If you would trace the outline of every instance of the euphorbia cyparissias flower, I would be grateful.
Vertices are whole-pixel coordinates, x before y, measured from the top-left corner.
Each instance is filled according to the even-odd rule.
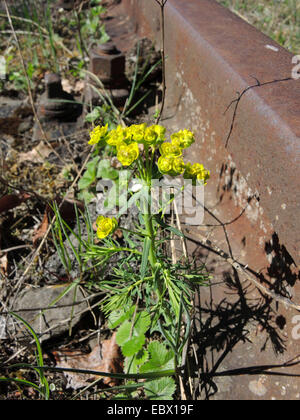
[[[158,160],[158,165],[159,171],[163,174],[168,174],[172,169],[172,164],[173,158],[166,156],[161,156]]]
[[[99,127],[101,126],[96,126],[90,134],[90,139],[89,144],[92,145],[99,143],[101,139],[102,139],[106,136],[108,128],[108,124],[104,125],[106,126]]]
[[[196,179],[201,182],[205,185],[207,184],[207,181],[210,177],[210,173],[209,171],[205,169],[203,165],[199,163],[196,163],[192,165],[189,163],[185,165],[185,169],[184,178],[189,179],[191,179],[195,181]]]
[[[117,149],[117,157],[120,162],[123,166],[129,166],[135,161],[136,161],[139,156],[139,148],[137,143],[132,143],[128,145],[124,144],[121,144]]]
[[[97,235],[99,239],[103,239],[114,232],[118,225],[117,219],[113,218],[108,218],[103,216],[99,216],[96,221],[97,231]]]
[[[117,147],[122,144],[130,141],[131,140],[130,133],[129,133],[127,128],[121,127],[120,125],[115,129],[110,131],[110,132],[106,140],[106,143],[111,146],[115,146]]]
[[[170,143],[166,142],[160,145],[160,152],[162,156],[169,157],[178,157],[182,156],[182,149],[179,147]]]
[[[157,125],[152,125],[148,127],[144,122],[143,124],[133,125],[127,128],[130,134],[133,141],[150,146],[154,146],[162,143],[165,139],[165,134],[166,130],[163,126]]]
[[[173,145],[179,147],[183,149],[188,148],[195,142],[194,135],[194,133],[188,130],[182,130],[177,133],[172,134],[171,136],[171,140]]]
[[[185,165],[183,159],[179,157],[178,158],[174,158],[172,164],[172,171],[171,175],[176,176],[183,174],[185,169]]]
[[[176,158],[171,156],[161,156],[158,161],[158,167],[161,173],[173,176],[177,176],[182,174],[184,171],[185,167],[183,159],[180,157]]]
[[[132,140],[139,143],[140,141],[140,144],[143,140],[145,135],[145,131],[147,127],[148,126],[144,123],[142,124],[135,124],[128,127],[128,131],[130,135]]]
[[[152,127],[155,131],[156,132],[158,137],[157,141],[160,143],[161,143],[166,140],[165,139],[166,128],[160,125],[153,125]]]

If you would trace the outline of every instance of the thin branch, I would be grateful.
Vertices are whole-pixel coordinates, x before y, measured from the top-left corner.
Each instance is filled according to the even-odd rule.
[[[48,204],[48,201],[43,197],[38,194],[34,191],[30,189],[26,188],[25,190],[23,187],[18,187],[13,185],[9,183],[4,179],[0,175],[0,183],[6,187],[10,188],[11,189],[19,191],[21,193],[25,193],[35,197],[38,200],[44,203]]]
[[[11,15],[10,14],[10,18],[14,20],[18,20],[26,23],[30,23],[32,25],[36,26],[38,28],[47,35],[48,34],[47,30],[34,21],[32,20],[17,16]],[[7,16],[9,15],[0,13],[0,17],[9,17]]]

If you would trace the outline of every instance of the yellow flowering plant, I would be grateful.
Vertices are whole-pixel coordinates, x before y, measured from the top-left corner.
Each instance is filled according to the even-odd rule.
[[[101,140],[106,137],[107,132],[108,128],[108,124],[104,126],[103,127],[97,126],[91,131],[90,135],[90,139],[89,144],[92,145],[98,144],[100,141]]]
[[[90,140],[89,144],[93,145],[103,141],[111,147],[121,166],[125,168],[130,168],[143,183],[146,190],[146,194],[139,194],[140,208],[143,217],[147,239],[149,239],[149,260],[153,271],[157,261],[155,249],[155,238],[157,230],[154,222],[154,218],[151,212],[151,194],[152,180],[156,171],[161,175],[166,175],[172,178],[181,176],[185,179],[191,179],[194,185],[198,183],[205,185],[210,177],[210,172],[200,163],[191,164],[190,162],[185,162],[183,155],[186,149],[192,146],[195,141],[194,133],[186,129],[171,134],[170,141],[167,141],[166,134],[166,128],[161,125],[147,125],[146,122],[125,127],[120,125],[110,131],[107,126],[98,126],[94,128],[90,135]],[[115,219],[108,219],[101,215],[97,221],[97,233],[99,238],[103,239],[113,232],[117,223]]]
[[[140,196],[140,208],[144,219],[147,235],[150,240],[149,255],[149,260],[153,270],[157,260],[155,254],[155,234],[154,219],[151,213],[151,184],[156,169],[162,175],[167,175],[174,178],[183,175],[183,178],[192,180],[193,184],[199,183],[206,184],[210,176],[209,171],[200,163],[191,164],[190,162],[185,162],[183,155],[186,149],[192,146],[195,141],[194,133],[186,129],[173,133],[170,137],[170,141],[167,141],[166,134],[166,128],[161,125],[147,125],[146,122],[125,127],[120,125],[113,129],[108,131],[108,125],[95,127],[90,134],[90,139],[89,144],[94,145],[102,141],[112,149],[122,167],[132,169],[140,180],[143,181],[146,188],[146,194]],[[103,239],[113,232],[117,223],[115,219],[108,219],[101,215],[97,221],[97,233],[99,238]]]
[[[97,218],[96,222],[97,230],[97,235],[99,239],[103,239],[114,232],[119,224],[115,218],[108,218],[101,215]]]
[[[185,160],[185,151],[195,143],[194,134],[188,130],[180,130],[167,139],[166,128],[160,125],[148,125],[144,123],[124,127],[120,125],[110,131],[107,126],[94,128],[91,135],[90,145],[105,143],[121,168],[120,173],[124,171],[130,173],[130,179],[134,178],[138,181],[131,190],[127,190],[126,200],[129,208],[134,202],[139,212],[134,223],[134,228],[122,227],[124,213],[118,208],[118,215],[114,217],[99,215],[95,223],[96,234],[99,243],[86,246],[85,258],[97,261],[96,266],[100,266],[102,271],[114,255],[118,265],[110,267],[109,276],[100,279],[101,290],[108,292],[101,308],[108,317],[110,328],[118,328],[116,339],[124,354],[127,373],[137,373],[139,369],[136,357],[141,357],[144,351],[143,347],[146,341],[146,333],[150,334],[151,329],[160,331],[170,338],[175,337],[172,347],[181,349],[189,334],[188,328],[183,338],[179,335],[183,312],[188,318],[191,307],[191,296],[199,285],[207,284],[208,276],[203,271],[203,267],[195,268],[187,259],[173,264],[162,244],[171,239],[171,234],[184,235],[164,220],[165,208],[159,203],[160,208],[155,212],[152,207],[153,201],[152,192],[154,181],[166,178],[171,181],[179,177],[192,180],[192,185],[206,185],[210,175],[209,171],[200,163],[193,164]],[[103,174],[109,174],[111,179],[120,185],[122,180],[115,178],[115,169],[110,173],[109,163],[100,159],[98,163]],[[178,365],[179,349],[173,356],[175,362],[168,365],[173,373]],[[147,363],[139,370],[147,373]],[[122,232],[121,239],[117,239],[117,230]],[[169,332],[165,333],[163,328],[169,328]],[[143,311],[139,309],[143,300]]]

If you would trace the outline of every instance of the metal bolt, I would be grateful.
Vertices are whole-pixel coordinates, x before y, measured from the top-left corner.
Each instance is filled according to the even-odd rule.
[[[64,91],[62,87],[61,78],[59,74],[53,73],[49,73],[45,75],[45,82],[46,90],[41,98],[39,110],[40,114],[47,119],[73,120],[77,118],[81,113],[82,107],[75,103],[72,95]]]
[[[99,46],[95,48],[90,51],[90,71],[98,77],[106,87],[112,88],[116,88],[124,85],[125,77],[125,55],[120,52],[113,43],[107,43]]]

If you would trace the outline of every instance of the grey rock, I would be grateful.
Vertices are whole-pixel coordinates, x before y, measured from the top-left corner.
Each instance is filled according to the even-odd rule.
[[[66,284],[62,285],[46,286],[34,289],[26,289],[18,299],[13,310],[31,325],[41,341],[48,339],[63,333],[69,330],[71,322],[73,327],[78,322],[81,316],[81,312],[88,308],[86,301],[82,301],[86,298],[78,286],[73,287],[69,290],[70,286]],[[13,323],[11,321],[7,323],[9,329],[8,336],[13,333],[20,339],[26,339],[32,337],[28,331],[21,322],[17,321]],[[73,321],[67,321],[71,318]],[[60,298],[65,292],[67,293]]]

